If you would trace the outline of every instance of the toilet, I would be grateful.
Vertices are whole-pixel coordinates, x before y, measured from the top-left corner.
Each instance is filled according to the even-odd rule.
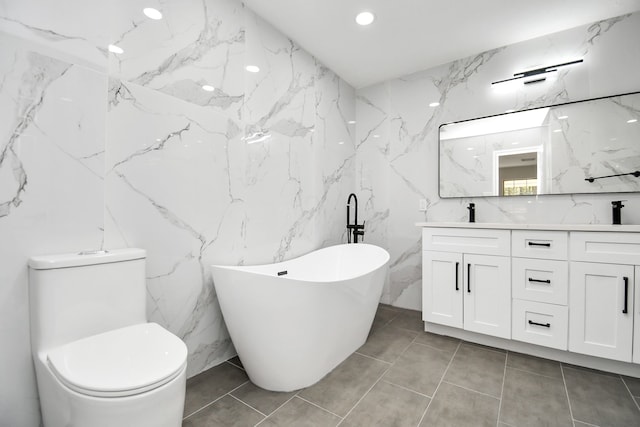
[[[36,373],[44,427],[134,427],[181,427],[185,399],[187,347],[180,339],[155,323],[148,323],[146,318],[145,251],[141,249],[119,249],[33,257],[29,261],[29,290],[32,352]]]

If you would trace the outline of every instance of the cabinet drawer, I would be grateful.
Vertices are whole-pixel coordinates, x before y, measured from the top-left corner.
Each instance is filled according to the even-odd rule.
[[[578,261],[625,264],[640,264],[640,233],[602,232],[572,232],[570,235],[570,252],[571,260]]]
[[[562,350],[567,350],[568,323],[568,308],[564,306],[514,299],[512,310],[512,339]]]
[[[468,253],[476,254],[510,256],[510,230],[479,229],[439,228],[433,228],[425,227],[423,230],[423,250],[432,250],[434,251]]]
[[[521,257],[547,259],[566,260],[568,252],[568,233],[563,231],[542,231],[514,230],[512,233],[512,255],[515,257]]]
[[[563,305],[567,305],[568,293],[568,261],[531,259],[527,258],[512,258],[512,293],[514,298]]]

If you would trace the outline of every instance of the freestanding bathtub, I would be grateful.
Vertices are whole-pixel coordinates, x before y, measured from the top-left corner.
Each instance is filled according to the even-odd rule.
[[[388,269],[389,254],[385,249],[369,244],[342,244],[321,249],[295,259],[274,264],[255,266],[212,266],[213,279],[226,325],[246,372],[253,383],[264,389],[275,391],[290,391],[307,387],[317,382],[362,345],[366,340],[373,321]]]

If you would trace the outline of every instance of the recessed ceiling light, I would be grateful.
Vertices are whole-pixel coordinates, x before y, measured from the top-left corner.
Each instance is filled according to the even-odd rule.
[[[149,18],[154,20],[158,20],[162,19],[162,13],[158,10],[154,8],[143,8],[143,13]]]
[[[436,107],[440,105],[440,103],[438,102],[433,102],[429,104],[429,107]]]
[[[261,70],[260,69],[258,66],[254,65],[247,65],[245,68],[248,72],[257,73]]]
[[[357,122],[354,120],[350,120],[349,119],[348,124],[354,124]]]
[[[344,143],[344,141],[339,141],[338,143],[339,145],[343,145]]]
[[[371,136],[374,138],[378,138],[381,136],[379,134],[375,134]]]
[[[375,15],[371,12],[365,11],[364,12],[360,12],[356,17],[355,19],[358,24],[362,26],[370,25],[375,19]]]
[[[637,122],[637,119],[631,119],[626,122],[628,123],[633,123]]]
[[[124,53],[124,50],[116,45],[111,44],[107,46],[109,51],[110,52],[117,54],[121,54]]]
[[[212,86],[210,85],[204,85],[203,84],[202,89],[209,92],[212,92],[216,89]]]

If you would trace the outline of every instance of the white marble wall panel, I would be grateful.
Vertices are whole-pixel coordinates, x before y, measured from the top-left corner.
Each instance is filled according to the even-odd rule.
[[[240,228],[228,214],[234,197],[230,192],[230,179],[227,169],[231,162],[228,147],[233,144],[241,144],[239,124],[207,108],[192,104],[134,84],[113,79],[110,85],[110,108],[108,118],[107,174],[105,206],[109,216],[105,243],[109,248],[126,245],[147,248],[148,308],[150,319],[158,322],[184,339],[189,349],[189,374],[196,373],[203,369],[212,354],[223,360],[234,354],[219,311],[211,306],[215,299],[208,267],[214,260],[212,246],[222,251],[225,243],[218,241],[220,226]]]
[[[151,88],[198,105],[207,106],[238,119],[243,101],[244,46],[245,34],[243,20],[245,11],[242,3],[234,0],[168,0],[160,2],[159,9],[164,17],[160,20],[150,19],[141,12],[150,4],[142,0],[118,0],[110,4],[112,20],[110,28],[112,38],[110,42],[124,50],[119,54],[110,55],[110,74],[118,78]],[[204,91],[204,85],[211,86],[214,90]]]
[[[375,192],[376,208],[367,202],[366,219],[376,218],[387,209],[385,234],[380,233],[380,243],[390,249],[392,259],[390,281],[385,289],[384,302],[416,309],[421,309],[420,287],[421,279],[419,241],[419,230],[412,226],[417,221],[467,221],[466,205],[472,201],[476,203],[477,221],[485,222],[576,223],[608,223],[611,219],[611,200],[624,198],[629,200],[623,212],[623,222],[640,224],[640,197],[636,194],[613,194],[550,196],[513,198],[440,199],[438,191],[438,126],[443,123],[497,114],[510,109],[517,110],[558,103],[640,90],[638,77],[640,47],[632,41],[640,38],[640,12],[486,52],[448,64],[357,91],[357,145],[356,169],[359,192],[371,192],[371,174],[362,171],[375,170],[379,173]],[[540,84],[525,86],[520,82],[493,88],[491,82],[510,77],[513,73],[583,57],[585,63],[559,70],[557,75]],[[389,130],[382,150],[373,143],[372,135],[383,123],[388,123]],[[427,213],[418,212],[418,199],[427,199]],[[429,110],[429,102],[440,102],[439,106]]]
[[[157,24],[142,21],[122,37],[124,53],[112,61],[115,71],[110,82],[108,123],[105,234],[106,246],[139,246],[148,249],[148,315],[184,339],[189,349],[188,372],[191,376],[235,354],[219,308],[209,270],[211,264],[261,264],[291,258],[339,240],[345,212],[333,218],[354,184],[352,177],[353,141],[346,122],[353,117],[353,89],[315,62],[314,58],[267,24],[235,2],[221,2],[222,27],[209,24],[218,17],[216,1],[189,3],[185,9],[205,7],[204,23],[196,18],[195,25],[223,28],[233,41],[226,55],[242,54],[230,60],[228,87],[240,88],[240,105],[226,109],[191,96],[189,88],[174,84],[178,75],[204,66],[205,60],[192,62],[193,37],[199,35],[195,45],[202,42],[202,32],[189,33],[188,12],[165,25],[185,29],[176,39],[164,34],[141,28]],[[335,149],[318,145],[316,127],[328,139],[339,138],[347,143]],[[147,49],[139,58],[135,50],[125,60],[126,42],[134,44],[146,40]],[[203,42],[201,48],[214,54],[224,46]],[[248,73],[243,64],[259,65],[260,72]],[[184,59],[185,69],[173,63],[176,54]],[[180,48],[180,39],[187,47]]]
[[[355,91],[333,72],[322,65],[317,64],[315,79],[316,95],[315,103],[316,115],[313,137],[313,158],[317,159],[314,169],[315,190],[317,195],[314,210],[317,241],[314,243],[320,247],[346,242],[346,202],[350,193],[355,191],[355,148],[354,144],[355,126]]]
[[[109,30],[110,2],[94,0],[63,0],[59,1],[35,0],[22,1],[10,0],[0,0],[0,31],[37,43],[39,51],[43,49],[53,52],[68,62],[80,64],[102,71],[106,70],[107,62],[107,47],[110,42],[109,37]]]
[[[28,269],[26,260],[33,255],[101,248],[103,236],[103,204],[104,120],[106,109],[105,76],[88,69],[33,52],[29,45],[0,32],[0,113],[3,119],[0,123],[0,244],[0,339],[3,344],[0,361],[0,425],[30,427],[39,425],[39,409],[29,341]]]

